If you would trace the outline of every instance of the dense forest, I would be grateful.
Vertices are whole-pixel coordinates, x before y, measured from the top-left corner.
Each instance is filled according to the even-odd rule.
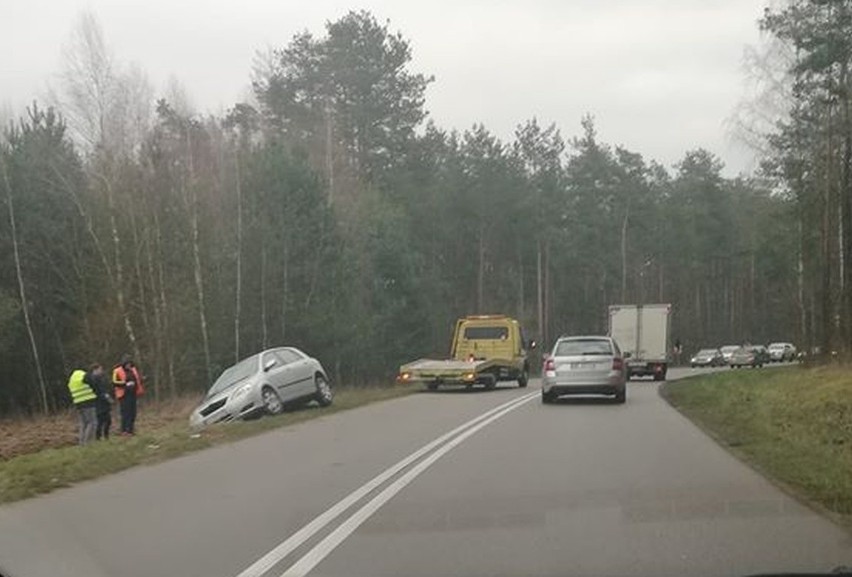
[[[720,160],[706,149],[685,150],[681,161],[669,168],[623,147],[600,141],[591,115],[579,119],[572,138],[540,118],[521,119],[510,142],[481,125],[450,132],[430,122],[425,94],[432,77],[412,70],[412,45],[369,12],[354,12],[327,24],[322,36],[303,33],[259,59],[252,78],[252,97],[219,116],[194,113],[178,90],[155,98],[142,72],[113,58],[93,17],[82,17],[67,51],[61,83],[45,103],[34,103],[0,136],[0,413],[46,411],[67,405],[65,379],[70,369],[96,361],[111,365],[124,352],[136,357],[156,398],[203,390],[230,363],[267,346],[295,345],[320,358],[338,385],[389,382],[401,362],[424,355],[445,355],[454,318],[470,313],[504,313],[520,318],[529,333],[547,346],[560,334],[605,331],[607,305],[620,302],[670,302],[674,305],[673,334],[687,349],[747,341],[792,340],[804,349],[847,351],[852,340],[852,268],[844,260],[852,251],[852,124],[849,117],[852,1],[797,0],[766,13],[759,26],[790,55],[780,72],[785,112],[761,138],[766,145],[764,168],[755,177],[725,178]]]

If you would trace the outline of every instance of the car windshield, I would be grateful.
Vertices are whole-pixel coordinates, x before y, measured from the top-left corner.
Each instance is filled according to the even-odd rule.
[[[770,349],[768,350],[783,350],[787,347],[786,346],[785,344],[770,344],[768,348]]]
[[[729,346],[725,346],[721,347],[720,351],[724,353],[728,352],[727,353],[733,352],[739,349],[741,347],[734,345],[730,345]]]
[[[208,396],[212,396],[227,389],[245,379],[253,375],[257,371],[258,355],[254,355],[241,361],[237,364],[225,370],[208,390]]]
[[[606,355],[613,355],[613,350],[610,341],[602,339],[574,339],[560,341],[555,348],[553,356],[558,357],[581,356]]]
[[[702,356],[714,355],[718,352],[714,349],[701,349],[697,354],[697,355]]]

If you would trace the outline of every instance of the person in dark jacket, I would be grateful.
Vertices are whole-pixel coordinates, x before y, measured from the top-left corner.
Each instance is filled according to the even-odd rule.
[[[99,373],[94,379],[99,390],[99,395],[96,404],[96,412],[97,420],[95,436],[97,440],[108,440],[112,420],[111,415],[114,401],[106,375],[102,368],[98,365]]]

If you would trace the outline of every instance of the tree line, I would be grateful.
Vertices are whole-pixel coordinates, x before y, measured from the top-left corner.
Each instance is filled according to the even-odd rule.
[[[141,71],[114,60],[93,17],[83,16],[68,50],[63,79],[49,106],[35,104],[4,130],[0,150],[0,364],[3,370],[0,413],[48,411],[65,405],[65,379],[71,369],[94,360],[107,364],[129,352],[143,369],[157,399],[203,390],[232,362],[270,345],[293,344],[320,358],[337,384],[389,382],[400,363],[422,356],[446,354],[454,318],[467,314],[506,313],[522,320],[528,333],[548,347],[559,334],[605,332],[608,305],[621,302],[672,302],[673,336],[691,348],[780,338],[814,343],[824,336],[821,272],[828,266],[833,291],[852,271],[826,263],[816,221],[852,239],[852,226],[840,218],[841,186],[821,205],[770,170],[760,177],[725,178],[721,161],[704,148],[689,149],[674,167],[667,167],[623,147],[602,142],[589,115],[581,119],[579,136],[564,139],[559,128],[532,118],[520,123],[508,142],[478,123],[465,131],[444,130],[428,118],[425,92],[433,77],[411,70],[411,43],[369,12],[360,11],[328,23],[321,37],[305,32],[263,57],[252,77],[252,98],[217,116],[194,113],[179,90],[155,99]],[[798,176],[814,192],[827,171]],[[808,140],[817,163],[826,142]],[[831,150],[849,151],[835,130]],[[831,170],[845,176],[838,161]],[[778,193],[782,179],[790,193]],[[839,244],[830,255],[846,254]]]
[[[852,346],[852,271],[848,257],[852,254],[852,118],[850,114],[852,47],[852,0],[794,0],[766,11],[759,25],[777,44],[783,56],[780,80],[784,113],[766,136],[767,151],[764,170],[777,186],[795,217],[788,234],[795,240],[797,274],[796,301],[798,333],[805,335],[807,343],[826,354],[833,352],[848,355]]]

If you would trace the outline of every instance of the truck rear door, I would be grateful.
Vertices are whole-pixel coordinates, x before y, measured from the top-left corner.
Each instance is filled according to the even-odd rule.
[[[635,358],[640,358],[638,347],[638,308],[634,305],[614,305],[609,308],[610,322],[610,335],[616,342],[623,352],[628,352]]]

